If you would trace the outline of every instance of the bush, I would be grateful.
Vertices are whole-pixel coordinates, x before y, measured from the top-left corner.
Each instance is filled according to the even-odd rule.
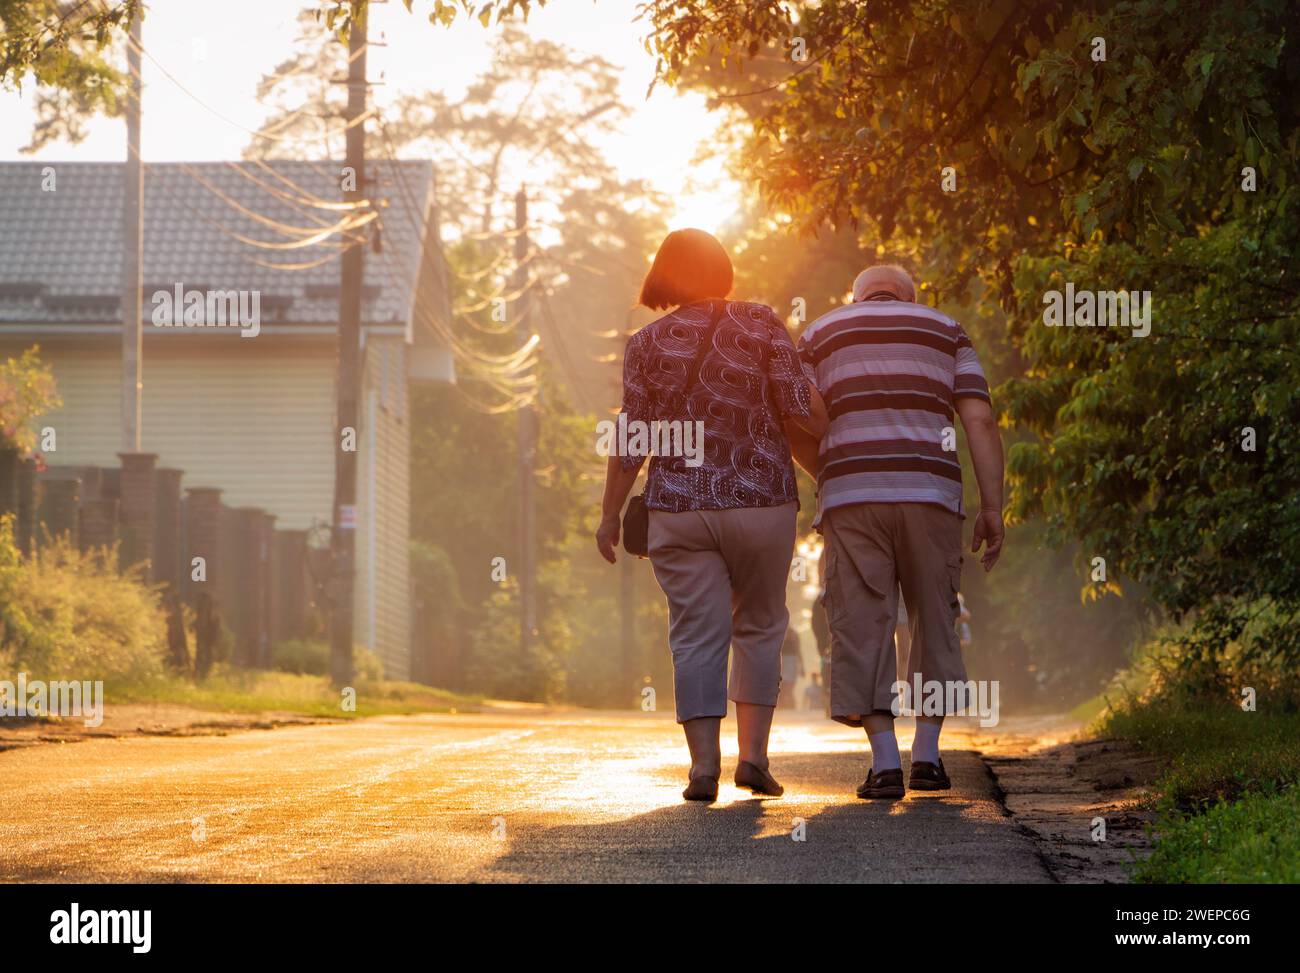
[[[22,451],[30,450],[36,442],[32,420],[62,405],[51,368],[39,360],[39,346],[31,346],[17,359],[11,357],[0,361],[0,446],[7,445],[16,447]]]
[[[276,670],[298,674],[327,675],[330,670],[330,647],[325,641],[306,639],[293,639],[277,643],[272,646],[271,653],[272,666]]]
[[[27,673],[29,677],[138,682],[161,676],[167,647],[167,627],[158,589],[142,582],[137,571],[118,573],[115,550],[81,553],[63,537],[47,544],[31,558],[21,560],[14,543],[11,517],[0,518],[0,668]]]
[[[329,643],[318,639],[294,639],[274,644],[271,651],[272,667],[277,670],[296,674],[325,675],[330,674],[330,660],[331,652]],[[377,681],[383,678],[382,664],[376,655],[363,646],[355,646],[353,662],[357,680],[362,682]]]

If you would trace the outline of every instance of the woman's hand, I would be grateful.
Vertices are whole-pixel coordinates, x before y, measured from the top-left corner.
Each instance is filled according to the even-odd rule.
[[[601,556],[611,564],[616,563],[616,550],[620,537],[620,519],[616,516],[611,517],[607,516],[602,518],[595,535],[596,543]]]
[[[612,564],[616,562],[616,550],[620,537],[620,514],[635,482],[644,457],[639,458],[632,468],[624,471],[619,455],[611,455],[608,460],[605,488],[601,506],[602,519],[596,533],[596,543],[602,557]]]

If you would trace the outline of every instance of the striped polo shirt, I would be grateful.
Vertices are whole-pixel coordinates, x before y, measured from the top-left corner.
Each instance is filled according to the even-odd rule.
[[[872,300],[843,306],[822,316],[808,326],[798,343],[800,357],[824,397],[831,421],[821,445],[822,470],[819,477],[817,525],[830,508],[868,502],[908,502],[936,504],[962,514],[961,466],[955,450],[955,402],[964,396],[990,400],[987,382],[970,339],[961,326],[944,314],[919,304],[893,300]]]

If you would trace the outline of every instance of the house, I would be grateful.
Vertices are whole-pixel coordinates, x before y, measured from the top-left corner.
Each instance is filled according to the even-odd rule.
[[[336,448],[335,426],[340,235],[325,232],[343,217],[340,163],[296,161],[146,164],[144,171],[144,297],[142,449],[158,456],[157,466],[182,470],[185,487],[217,487],[230,507],[259,507],[275,517],[276,528],[305,529],[331,521]],[[390,679],[410,674],[409,489],[409,382],[454,380],[452,358],[437,332],[447,333],[448,303],[429,162],[379,161],[368,164],[369,193],[380,214],[366,232],[356,538],[355,640],[378,654]],[[15,355],[35,343],[55,374],[64,405],[40,421],[55,431],[55,448],[43,454],[46,464],[116,467],[121,446],[120,311],[123,167],[120,163],[0,163],[0,358]],[[260,317],[254,328],[165,326],[171,297],[193,291],[208,295],[237,291]]]

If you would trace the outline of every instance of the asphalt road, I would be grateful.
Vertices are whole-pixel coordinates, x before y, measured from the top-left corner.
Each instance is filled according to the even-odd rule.
[[[772,743],[772,770],[787,788],[783,799],[757,799],[729,783],[735,764],[734,724],[724,723],[724,778],[718,802],[710,807],[681,801],[687,754],[677,725],[661,715],[579,713],[395,717],[198,737],[131,737],[25,747],[0,753],[0,881],[437,882],[1050,882],[1032,843],[1000,808],[991,777],[960,727],[945,728],[945,758],[955,789],[939,794],[912,794],[898,803],[860,801],[852,793],[869,766],[864,734],[821,719],[779,716]]]

